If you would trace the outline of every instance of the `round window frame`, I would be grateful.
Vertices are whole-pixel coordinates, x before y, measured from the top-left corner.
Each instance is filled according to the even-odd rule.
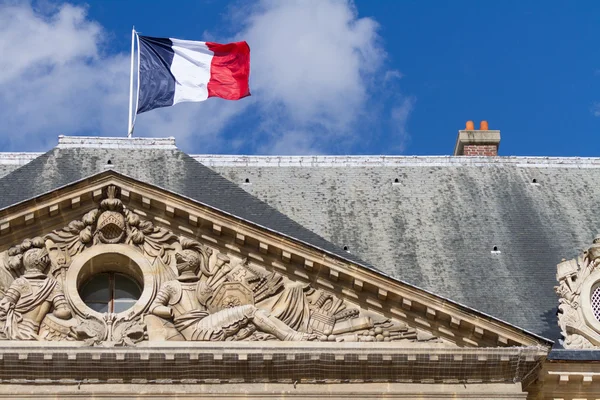
[[[600,333],[600,322],[594,314],[591,302],[591,296],[594,288],[600,286],[600,270],[596,270],[588,276],[582,284],[580,295],[580,308],[587,326],[588,326],[598,333]]]
[[[114,314],[118,317],[133,316],[141,314],[149,305],[154,295],[156,282],[149,260],[133,247],[122,244],[99,244],[81,253],[74,258],[66,274],[64,289],[66,295],[76,314],[84,317],[93,316],[102,320],[107,313],[98,312],[89,307],[83,300],[79,293],[79,288],[94,275],[104,272],[112,272],[121,273],[137,281],[142,287],[141,295],[134,305],[128,309]]]

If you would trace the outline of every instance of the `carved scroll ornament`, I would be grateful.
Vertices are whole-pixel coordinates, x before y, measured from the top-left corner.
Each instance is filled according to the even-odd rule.
[[[557,278],[559,285],[554,288],[559,297],[558,316],[558,321],[563,339],[564,348],[577,349],[589,349],[600,348],[600,234],[594,240],[592,246],[576,259],[561,262],[557,267]]]
[[[98,208],[86,213],[81,220],[73,221],[63,228],[52,232],[45,237],[26,240],[0,256],[0,285],[3,297],[0,301],[0,340],[77,340],[89,344],[134,345],[142,340],[159,341],[182,340],[195,341],[268,340],[293,341],[315,340],[326,341],[360,341],[437,340],[432,336],[416,330],[399,321],[392,321],[372,312],[351,307],[347,302],[332,293],[290,280],[279,274],[240,259],[233,260],[227,255],[194,240],[177,236],[127,209],[119,198],[118,188],[109,185]],[[121,312],[97,312],[84,303],[78,292],[82,279],[99,271],[110,271],[134,275],[143,286],[142,295],[131,308]]]

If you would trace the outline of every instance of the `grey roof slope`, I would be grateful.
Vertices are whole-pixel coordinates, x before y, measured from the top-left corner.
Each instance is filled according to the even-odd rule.
[[[555,341],[559,336],[556,315],[557,298],[554,292],[556,264],[563,258],[571,258],[590,245],[595,232],[600,230],[600,159],[501,157],[496,158],[458,157],[286,157],[188,156],[175,148],[145,149],[58,147],[0,179],[0,209],[102,171],[109,158],[115,171],[204,203],[364,265],[357,257],[366,260],[382,272]],[[203,163],[234,183],[229,182],[196,161]],[[281,212],[268,208],[246,191]],[[491,253],[495,245],[501,253]],[[340,249],[347,245],[351,254]]]
[[[4,176],[23,165],[43,154],[44,153],[20,152],[0,152],[0,177]]]
[[[186,154],[175,148],[125,148],[71,147],[61,148],[60,145],[1,178],[0,183],[0,210],[105,171],[109,159],[112,170],[143,182],[153,185],[212,207],[239,218],[319,248],[337,256],[362,265],[368,268],[373,268],[353,254],[348,253],[312,232],[207,167],[197,162]]]
[[[6,164],[4,165],[0,165],[0,177],[4,176],[11,172],[19,167],[18,165],[10,164]]]
[[[195,156],[199,160],[318,234],[358,255],[386,273],[420,287],[489,314],[547,338],[558,340],[560,335],[556,319],[558,299],[554,292],[556,265],[564,258],[570,259],[578,255],[580,250],[588,247],[600,227],[600,159],[491,158],[463,157],[274,157]],[[500,253],[492,253],[495,245]],[[242,184],[247,177],[251,184]]]

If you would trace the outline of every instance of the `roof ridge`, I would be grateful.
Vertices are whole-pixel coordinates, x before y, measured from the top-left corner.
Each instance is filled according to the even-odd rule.
[[[600,168],[600,157],[545,157],[523,156],[500,156],[496,157],[476,156],[421,156],[357,155],[311,155],[290,156],[238,155],[231,155],[191,154],[190,157],[203,164],[210,166],[238,166],[261,167],[346,167],[350,166],[367,167],[398,166],[472,166],[495,165],[514,165],[518,167],[547,167],[570,168],[577,167]]]
[[[306,155],[287,156],[283,155],[238,155],[216,154],[188,154],[193,159],[209,167],[230,166],[271,167],[347,167],[351,166],[366,167],[420,166],[425,167],[513,165],[517,167],[546,168],[600,168],[600,157],[560,157],[538,156],[500,156],[496,157],[474,156],[469,157],[444,155],[440,156],[420,155]],[[55,148],[149,149],[176,149],[174,138],[130,138],[80,137],[70,137],[64,136],[59,139],[59,143]],[[0,152],[0,165],[25,165],[45,153],[41,152]]]
[[[58,138],[58,144],[55,148],[121,148],[125,149],[138,148],[167,149],[176,149],[175,137],[159,138],[133,137],[132,138],[122,137],[67,136],[60,135]]]

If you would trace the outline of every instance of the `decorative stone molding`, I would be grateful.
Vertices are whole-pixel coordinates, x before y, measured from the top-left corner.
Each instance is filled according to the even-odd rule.
[[[159,236],[164,232],[169,241],[168,247],[180,248],[179,237],[193,238],[214,251],[210,262],[214,263],[218,254],[227,255],[231,260],[229,265],[240,264],[245,258],[249,266],[264,272],[276,272],[288,282],[302,283],[316,290],[334,293],[354,308],[363,309],[376,316],[398,321],[409,327],[419,327],[419,331],[453,344],[466,347],[515,346],[547,344],[544,340],[514,327],[399,281],[394,280],[378,272],[288,238],[202,205],[108,170],[74,185],[0,212],[0,222],[9,225],[8,231],[0,231],[0,252],[4,243],[18,243],[29,237],[40,234],[40,229],[53,229],[57,232],[64,230],[63,221],[73,219],[82,221],[82,214],[99,210],[98,203],[108,196],[107,188],[112,185],[118,187],[126,219],[133,215],[151,225],[157,230]],[[161,246],[119,243],[136,247],[136,251],[146,252],[152,265]],[[174,251],[170,249],[159,257],[174,272],[169,278],[176,278]],[[104,245],[99,233],[92,240],[90,247]],[[57,214],[53,216],[47,211],[51,205],[58,205]],[[25,215],[35,214],[35,222],[27,224]],[[71,254],[65,257],[71,264],[75,256]],[[79,207],[72,208],[74,198]],[[83,227],[83,236],[87,235],[87,227]],[[51,251],[50,255],[54,260],[56,252]],[[82,244],[74,241],[76,247]]]
[[[102,199],[98,206],[64,227],[9,248],[4,269],[3,290],[5,294],[0,303],[0,321],[4,321],[4,339],[52,340],[56,341],[81,340],[87,344],[132,345],[144,341],[262,341],[266,340],[295,341],[350,342],[439,341],[436,337],[376,312],[356,307],[331,291],[319,289],[309,284],[294,281],[255,263],[193,239],[175,235],[172,231],[155,225],[124,205],[117,186],[109,185],[102,189],[94,189],[92,198]],[[115,274],[136,280],[143,288],[139,297],[131,307],[122,311],[113,310],[120,289],[115,286],[95,288],[87,302],[80,295],[83,286],[93,278],[108,273],[107,284],[116,279]],[[173,217],[176,209],[167,206],[166,213]],[[290,263],[293,257],[290,252],[282,251]],[[105,307],[106,311],[93,310],[92,305]],[[97,293],[107,293],[102,301]],[[170,221],[160,218],[164,224],[170,225]],[[237,232],[236,239],[246,237]]]
[[[143,290],[141,296],[133,306],[131,310],[118,313],[115,317],[121,317],[139,315],[147,309],[156,294],[157,282],[155,271],[150,264],[147,258],[133,247],[122,244],[100,244],[84,252],[80,256],[75,258],[69,267],[65,277],[64,292],[76,315],[84,317],[92,316],[98,319],[102,319],[103,315],[87,306],[81,298],[79,292],[78,287],[94,273],[101,273],[107,271],[119,272],[135,276],[136,280],[143,282]],[[96,264],[92,272],[92,264]]]
[[[565,348],[574,349],[600,349],[600,267],[600,234],[594,240],[592,246],[576,259],[561,262],[557,267],[557,279],[559,283],[555,290],[559,297],[559,307],[558,320],[564,340],[563,344]]]
[[[598,399],[600,392],[600,364],[596,361],[588,361],[568,359],[559,360],[550,355],[538,368],[538,372],[523,380],[523,390],[529,392],[530,398],[541,399],[563,399],[567,400],[584,399]]]

